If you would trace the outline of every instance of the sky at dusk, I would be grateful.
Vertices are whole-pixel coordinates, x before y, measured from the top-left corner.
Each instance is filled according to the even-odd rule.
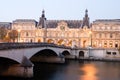
[[[11,22],[16,19],[36,19],[34,20],[38,21],[43,9],[45,10],[45,14],[47,19],[50,20],[82,20],[84,16],[86,8],[87,10],[88,8],[88,12],[90,19],[91,22],[97,19],[120,19],[120,0],[0,0],[0,22]]]

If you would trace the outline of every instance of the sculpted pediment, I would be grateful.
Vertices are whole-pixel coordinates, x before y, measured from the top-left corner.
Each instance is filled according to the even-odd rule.
[[[67,25],[68,25],[67,22],[63,21],[60,21],[58,24],[57,28],[63,31],[64,31],[68,28]]]

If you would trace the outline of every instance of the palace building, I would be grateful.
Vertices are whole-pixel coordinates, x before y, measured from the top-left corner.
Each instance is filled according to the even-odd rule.
[[[11,29],[18,30],[19,34],[19,42],[41,42],[52,43],[60,45],[70,46],[71,47],[75,47],[86,48],[90,46],[92,47],[99,48],[115,48],[119,47],[120,41],[120,20],[118,19],[110,19],[112,20],[106,19],[104,21],[104,19],[93,21],[93,23],[90,23],[88,15],[88,10],[85,11],[85,15],[83,19],[84,20],[47,20],[45,16],[45,11],[42,11],[42,14],[38,22],[34,20],[30,19],[18,19],[13,21],[11,27]]]
[[[110,48],[118,48],[120,45],[120,20],[118,19],[109,20],[105,19],[107,20],[97,20],[92,23],[92,29],[91,27],[92,31],[92,42],[93,42],[92,46],[95,47]]]

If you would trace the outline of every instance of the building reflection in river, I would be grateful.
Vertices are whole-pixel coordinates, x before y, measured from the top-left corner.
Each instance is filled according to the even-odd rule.
[[[93,64],[85,64],[85,66],[84,64],[82,68],[79,69],[84,72],[82,76],[81,75],[79,80],[98,80],[97,75],[96,75],[98,71],[97,70],[95,65]]]

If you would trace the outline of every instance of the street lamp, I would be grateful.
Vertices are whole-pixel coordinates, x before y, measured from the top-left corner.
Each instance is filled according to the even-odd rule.
[[[20,42],[20,35],[21,29],[16,30],[18,31],[18,42]]]
[[[88,51],[89,55],[87,56],[91,57],[91,53],[92,43],[92,31],[89,31],[90,41],[90,47],[89,45],[88,50],[89,52]]]
[[[90,39],[90,47],[92,47],[92,31],[89,31]]]

